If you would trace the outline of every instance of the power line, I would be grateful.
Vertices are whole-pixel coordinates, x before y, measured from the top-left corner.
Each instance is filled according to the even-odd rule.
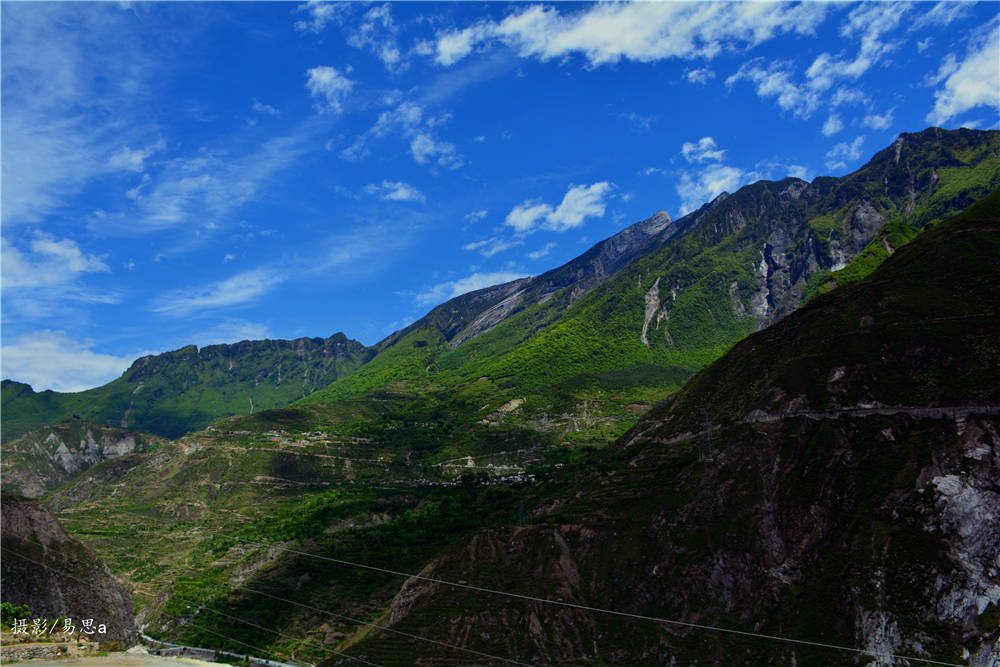
[[[295,659],[290,656],[284,656],[280,653],[272,650],[268,651],[212,630],[198,625],[186,619],[182,619],[169,614],[165,614],[175,620],[184,622],[192,627],[243,645],[265,655],[269,655],[277,657],[285,657],[289,659]]]
[[[949,667],[964,667],[955,663],[942,662],[918,657],[879,653],[873,651],[837,645],[713,626],[600,608],[576,603],[560,601],[465,584],[348,561],[290,549],[276,545],[265,545],[261,543],[254,543],[263,546],[272,546],[277,549],[334,563],[386,573],[474,591],[593,612],[686,627],[798,644],[847,651],[877,657],[889,657],[895,659],[912,660]]]
[[[560,601],[465,584],[348,561],[283,547],[277,544],[269,544],[232,536],[226,536],[235,540],[265,548],[273,548],[295,554],[327,561],[347,566],[360,568],[439,584],[479,592],[593,612],[678,626],[809,646],[845,651],[873,657],[887,657],[895,659],[910,660],[947,667],[965,667],[957,664],[913,656],[885,653],[839,645],[792,638],[682,621],[601,608],[582,604]],[[312,607],[274,596],[269,596],[321,612],[336,615],[332,612]],[[434,640],[412,635],[413,638],[439,643]],[[510,660],[493,656],[487,656],[495,659],[511,662]],[[394,632],[401,632],[390,628],[380,628]],[[471,650],[459,647],[451,646],[463,650]]]
[[[184,622],[194,627],[234,642],[247,646],[264,655],[270,655],[278,657],[283,657],[282,653],[272,650],[268,651],[214,631],[197,625],[187,620],[162,612],[167,616],[176,620]],[[93,585],[93,581],[86,581],[67,572],[53,568],[43,563],[27,557],[7,547],[0,546],[1,549],[32,564],[40,566],[50,571],[77,581],[89,587]],[[383,667],[372,662],[333,651],[339,655],[376,667]],[[292,660],[292,656],[283,656]],[[296,637],[292,638],[301,639]]]
[[[493,655],[475,650],[404,632],[387,626],[383,626],[372,622],[368,622],[348,616],[284,598],[259,591],[239,584],[237,588],[318,612],[345,619],[411,638],[470,653],[483,657],[524,667],[537,667],[511,659]]]
[[[332,647],[325,647],[297,636],[291,635],[256,624],[208,607],[203,606],[198,609],[200,609],[214,613],[244,624],[288,638],[300,640],[303,643],[351,660],[375,667],[383,667],[383,666],[363,658],[349,655],[332,649]]]

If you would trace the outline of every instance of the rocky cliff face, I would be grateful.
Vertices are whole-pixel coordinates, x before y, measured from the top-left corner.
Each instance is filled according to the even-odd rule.
[[[1000,392],[995,380],[1000,364],[1000,195],[998,191],[950,222],[940,224],[891,257],[869,279],[822,297],[774,326],[744,340],[621,439],[603,465],[558,497],[535,496],[532,525],[489,529],[439,555],[422,573],[427,577],[544,598],[557,604],[505,597],[418,579],[408,582],[389,612],[394,628],[531,663],[574,664],[684,664],[907,665],[907,657],[987,666],[1000,634]],[[853,648],[859,652],[697,628],[693,624]],[[603,614],[585,606],[669,620],[661,622]],[[375,661],[381,658],[375,641],[365,645]]]
[[[15,605],[28,604],[34,618],[54,619],[60,616],[70,617],[78,629],[82,627],[82,619],[93,619],[93,628],[105,625],[107,632],[88,635],[92,641],[118,641],[130,646],[136,642],[137,636],[131,598],[127,590],[89,549],[67,534],[58,521],[44,505],[33,501],[19,500],[4,497],[2,503],[2,598]]]
[[[146,452],[162,444],[163,440],[148,434],[112,427],[104,427],[73,418],[55,426],[39,429],[3,445],[3,459],[0,463],[3,487],[6,492],[30,498],[37,498],[65,483],[83,471],[105,460],[132,453]]]

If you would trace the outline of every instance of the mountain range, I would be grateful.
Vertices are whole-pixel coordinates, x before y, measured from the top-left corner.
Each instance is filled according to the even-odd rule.
[[[466,664],[473,650],[481,664],[502,664],[501,656],[533,664],[856,664],[856,655],[804,643],[754,640],[746,632],[859,648],[878,664],[903,664],[892,655],[984,662],[998,637],[1000,535],[988,518],[1000,513],[996,378],[1000,365],[998,335],[1000,132],[932,129],[904,135],[848,177],[758,182],[717,198],[676,221],[661,212],[622,231],[553,271],[456,297],[370,348],[345,338],[245,342],[145,357],[109,385],[76,394],[45,393],[6,379],[3,386],[4,482],[40,492],[66,525],[127,580],[147,632],[197,645],[220,645],[213,633],[326,665],[360,654],[379,664]],[[70,416],[152,432],[131,447],[95,445],[131,435],[76,419],[54,426]],[[541,599],[486,597],[469,585]],[[693,626],[715,626],[744,633],[710,634]],[[634,623],[621,613],[675,621]],[[350,568],[337,560],[366,564],[384,571]],[[264,634],[262,625],[299,639]],[[384,570],[434,579],[401,578]]]

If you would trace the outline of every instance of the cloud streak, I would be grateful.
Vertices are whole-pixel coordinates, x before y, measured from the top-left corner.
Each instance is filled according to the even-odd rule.
[[[481,46],[494,41],[504,44],[525,58],[536,58],[543,61],[577,55],[585,57],[593,67],[625,60],[652,62],[667,59],[712,58],[724,50],[752,47],[783,33],[811,34],[824,17],[826,9],[823,5],[807,3],[801,5],[742,3],[600,3],[576,13],[535,5],[509,14],[501,21],[481,20],[466,28],[439,33],[429,51],[439,65],[450,66],[468,56]]]
[[[475,273],[458,280],[442,282],[421,293],[416,296],[416,302],[418,306],[427,306],[436,305],[466,293],[495,285],[501,284],[522,278],[529,277],[525,274],[513,272],[488,272],[486,273]]]
[[[505,219],[505,224],[521,235],[526,235],[541,229],[559,232],[563,232],[580,226],[587,217],[603,217],[606,207],[606,199],[613,187],[609,182],[604,181],[588,185],[577,185],[571,186],[558,206],[554,208],[540,200],[528,200],[514,207]]]

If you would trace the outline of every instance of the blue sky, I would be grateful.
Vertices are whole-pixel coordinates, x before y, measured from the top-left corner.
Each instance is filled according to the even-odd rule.
[[[675,218],[717,195],[758,179],[848,174],[903,133],[931,126],[997,128],[1000,109],[1000,21],[997,3],[749,4],[703,3],[576,4],[490,3],[2,3],[2,376],[65,392],[99,385],[119,375],[136,356],[197,344],[344,333],[370,345],[458,293],[557,267],[607,236],[662,209]]]

